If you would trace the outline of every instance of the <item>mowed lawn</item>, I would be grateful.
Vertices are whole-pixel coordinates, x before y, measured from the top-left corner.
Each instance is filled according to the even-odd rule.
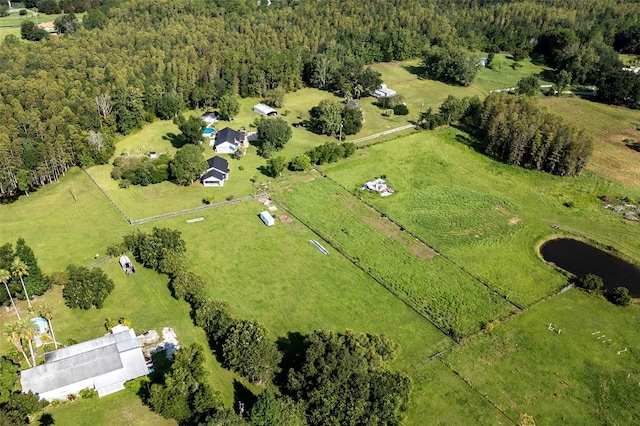
[[[389,185],[398,191],[386,199],[374,194],[362,194],[365,199],[418,235],[470,273],[478,276],[510,301],[524,307],[566,285],[566,279],[539,258],[536,247],[544,239],[556,235],[577,235],[615,249],[633,262],[640,263],[640,228],[603,208],[597,196],[607,194],[614,196],[625,195],[637,200],[640,195],[638,191],[587,173],[580,177],[564,178],[502,164],[476,151],[467,136],[453,129],[444,129],[433,132],[422,132],[363,150],[359,150],[354,157],[338,164],[323,167],[323,171],[349,189],[355,190],[365,182],[381,175],[386,175]],[[559,226],[561,230],[554,230],[550,225]]]
[[[210,283],[209,296],[227,301],[236,317],[256,319],[269,329],[274,339],[287,337],[288,333],[308,333],[320,328],[341,331],[348,329],[372,333],[384,333],[402,347],[395,366],[403,370],[454,344],[427,321],[325,244],[330,250],[330,255],[324,255],[308,241],[319,238],[296,220],[284,224],[279,217],[274,227],[266,227],[257,216],[266,207],[255,201],[215,209],[190,216],[173,218],[147,224],[144,229],[159,226],[181,229],[189,254],[188,267],[205,277]],[[205,217],[203,221],[189,224],[184,221],[196,216]],[[276,215],[286,213],[278,209]]]
[[[415,309],[424,314],[441,329],[459,338],[479,330],[483,324],[503,317],[511,311],[511,306],[462,269],[404,232],[336,184],[319,176],[315,180],[294,185],[281,191],[277,196],[293,213],[354,260]]]
[[[413,383],[406,424],[418,426],[431,425],[491,425],[510,424],[503,414],[481,395],[469,386],[458,376],[441,362],[436,359],[409,373]]]
[[[529,59],[521,61],[522,67],[515,69],[511,68],[514,61],[504,54],[497,54],[494,61],[503,64],[498,71],[483,67],[480,68],[473,84],[467,87],[451,85],[421,77],[424,71],[420,59],[399,62],[372,64],[373,69],[381,73],[384,83],[404,97],[410,112],[408,116],[401,117],[396,116],[391,119],[397,124],[391,127],[396,127],[405,123],[410,120],[418,120],[421,111],[426,111],[430,106],[436,112],[446,97],[452,95],[459,97],[469,97],[478,96],[482,99],[492,90],[514,87],[521,78],[533,75],[539,75],[548,68],[531,63]],[[389,121],[381,116],[382,110],[376,108],[378,113],[369,113],[365,110],[366,127],[370,126],[375,127],[381,131],[386,129],[380,127],[390,126]],[[375,99],[368,97],[358,102],[364,107],[371,104]],[[380,124],[369,123],[373,119]]]
[[[595,149],[587,169],[604,177],[630,185],[640,187],[640,153],[626,146],[624,140],[629,138],[640,142],[640,131],[636,129],[640,122],[640,112],[622,107],[613,106],[574,97],[559,98],[553,97],[545,97],[540,100],[542,105],[546,105],[551,111],[563,117],[566,121],[584,129],[595,138]]]
[[[537,424],[546,425],[566,424],[593,425],[628,425],[640,423],[640,415],[637,408],[640,403],[640,346],[640,311],[633,308],[620,308],[574,289],[551,299],[474,340],[444,356],[444,362],[457,372],[479,392],[502,409],[512,421],[517,422],[520,413],[532,414]]]

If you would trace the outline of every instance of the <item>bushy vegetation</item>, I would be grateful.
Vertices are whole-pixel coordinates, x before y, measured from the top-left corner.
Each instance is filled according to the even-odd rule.
[[[341,159],[347,158],[355,153],[355,145],[350,142],[339,143],[333,142],[329,142],[322,145],[318,146],[305,154],[309,157],[311,164],[318,165],[335,162]]]
[[[429,78],[446,82],[468,86],[472,83],[477,73],[480,66],[480,57],[467,51],[463,48],[449,46],[443,47],[436,46],[426,50],[423,54],[423,64],[425,71],[425,76]]]
[[[146,267],[171,276],[175,275],[183,268],[183,264],[185,260],[186,248],[185,242],[181,237],[181,232],[173,229],[154,227],[150,234],[138,230],[138,231],[127,235],[123,238],[124,244],[133,254],[138,261]]]
[[[112,292],[115,287],[114,282],[99,268],[90,269],[83,267],[72,265],[66,267],[67,278],[62,293],[66,305],[71,308],[77,308],[86,310],[94,306],[99,309],[102,307],[107,296]]]
[[[305,347],[299,367],[289,371],[286,389],[295,399],[305,404],[309,423],[313,425],[338,424],[363,424],[396,425],[401,424],[411,389],[411,381],[405,373],[389,371],[388,363],[395,357],[397,348],[383,336],[355,333],[348,330],[344,333],[318,331],[307,336],[304,343]]]
[[[594,141],[585,132],[565,123],[558,117],[543,110],[531,99],[505,94],[491,94],[484,102],[478,126],[484,138],[484,146],[485,152],[507,163],[564,176],[573,176],[581,173],[593,150]]]
[[[271,118],[267,119],[263,118],[259,123],[257,127],[258,143],[258,154],[264,157],[268,157],[274,152],[282,150],[287,142],[292,138],[292,132],[291,128],[286,121],[279,117],[277,118]]]
[[[123,155],[117,158],[113,163],[114,167],[111,173],[112,178],[119,181],[121,187],[126,187],[130,184],[135,185],[145,186],[158,183],[165,181],[169,178],[168,168],[171,160],[168,155],[164,154],[155,159],[151,159],[147,156],[129,156]]]

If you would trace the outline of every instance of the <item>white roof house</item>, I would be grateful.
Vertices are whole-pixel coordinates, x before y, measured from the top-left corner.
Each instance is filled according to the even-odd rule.
[[[253,107],[253,111],[257,113],[266,117],[276,116],[277,115],[277,111],[266,104],[260,103],[258,104],[257,104]]]
[[[99,397],[111,394],[123,389],[125,382],[148,374],[148,368],[143,354],[133,329],[123,326],[113,330],[111,334],[54,351],[45,354],[45,364],[21,371],[21,384],[24,392],[32,391],[39,394],[41,398],[51,401],[58,399],[66,399],[69,394],[77,394],[80,390],[88,388],[97,390]]]
[[[264,211],[259,214],[260,219],[268,226],[273,226],[275,223],[275,221],[272,215],[267,211]]]
[[[396,95],[396,91],[392,89],[388,88],[386,84],[381,84],[377,90],[372,93],[372,96],[376,98],[388,98],[392,97]]]

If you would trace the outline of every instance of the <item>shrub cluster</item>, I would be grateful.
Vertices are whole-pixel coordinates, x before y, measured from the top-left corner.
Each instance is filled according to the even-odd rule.
[[[168,169],[170,158],[168,155],[164,154],[153,160],[146,156],[127,156],[123,155],[117,158],[113,163],[114,167],[111,173],[111,177],[116,180],[120,181],[120,187],[128,187],[130,184],[135,185],[145,186],[165,181],[169,178]]]
[[[338,160],[349,157],[355,153],[355,145],[350,142],[339,143],[333,142],[329,142],[322,145],[318,146],[307,152],[307,156],[309,157],[312,164],[319,165],[327,163],[337,162]]]

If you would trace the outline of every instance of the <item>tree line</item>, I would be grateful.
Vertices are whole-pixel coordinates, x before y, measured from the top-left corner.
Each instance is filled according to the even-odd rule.
[[[471,2],[467,0],[441,0],[433,3],[420,0],[396,0],[301,2],[274,0],[268,7],[253,1],[158,0],[109,1],[88,12],[81,27],[76,28],[74,19],[60,19],[60,25],[76,30],[37,43],[23,42],[11,35],[5,38],[0,55],[0,196],[14,196],[55,181],[71,167],[104,163],[113,153],[114,136],[128,133],[157,117],[167,118],[184,108],[214,107],[233,99],[230,95],[264,96],[274,89],[293,91],[305,85],[358,98],[372,89],[379,80],[365,64],[420,57],[425,50],[452,57],[460,71],[472,71],[466,51],[509,52],[518,58],[535,53],[570,73],[576,84],[594,78],[604,101],[637,107],[637,76],[619,71],[615,49],[637,52],[640,3],[605,0],[571,0]],[[468,85],[471,76],[455,76],[436,70],[444,78]],[[79,12],[74,6],[64,10]]]
[[[459,122],[472,128],[479,137],[481,145],[485,153],[506,163],[563,176],[572,176],[580,174],[586,165],[593,151],[594,141],[586,132],[566,123],[559,117],[549,112],[537,104],[536,100],[523,94],[491,93],[482,103],[477,97],[460,99],[450,95],[442,104],[437,114],[430,109],[420,115],[422,128],[432,129],[441,125]]]
[[[204,329],[211,350],[224,367],[234,371],[263,389],[256,401],[247,401],[247,416],[236,414],[235,410],[224,407],[217,392],[208,385],[204,363],[204,348],[196,343],[177,351],[173,363],[164,374],[153,379],[148,391],[140,390],[143,401],[162,417],[174,419],[181,425],[276,425],[293,426],[335,424],[376,424],[397,425],[401,423],[409,398],[412,383],[406,374],[389,370],[389,364],[396,356],[398,347],[384,336],[352,332],[317,331],[305,336],[281,338],[276,343],[265,326],[254,320],[241,319],[234,316],[226,302],[209,298],[206,279],[186,268],[184,262],[185,244],[179,231],[166,228],[154,228],[150,234],[140,231],[128,235],[109,249],[114,252],[130,249],[137,260],[145,266],[167,274],[170,279],[168,285],[174,297],[189,304],[194,324]]]

